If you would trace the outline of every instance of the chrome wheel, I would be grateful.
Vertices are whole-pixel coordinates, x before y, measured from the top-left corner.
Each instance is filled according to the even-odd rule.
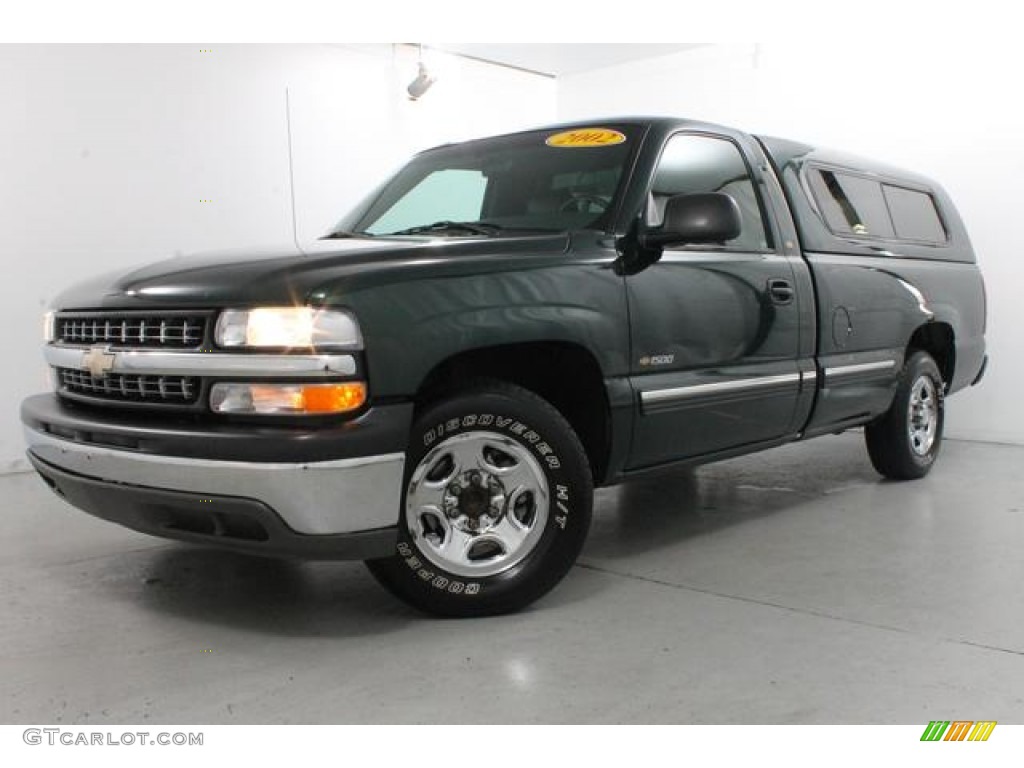
[[[939,418],[939,409],[937,389],[930,376],[919,376],[914,382],[911,389],[909,407],[907,411],[907,426],[911,449],[919,456],[927,455],[935,442]]]
[[[405,520],[410,535],[424,556],[436,566],[463,577],[484,577],[500,573],[518,564],[532,551],[543,534],[549,513],[549,486],[542,468],[526,447],[500,434],[476,430],[449,438],[432,449],[420,460],[411,477],[406,494]]]

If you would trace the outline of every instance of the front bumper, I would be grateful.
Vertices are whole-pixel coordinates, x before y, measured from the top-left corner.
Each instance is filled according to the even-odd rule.
[[[371,559],[393,554],[397,538],[395,526],[359,532],[324,535],[306,535],[295,532],[269,507],[254,499],[180,492],[119,483],[70,473],[43,461],[29,452],[29,459],[44,480],[62,499],[95,516],[144,533],[258,555],[328,560]]]
[[[119,420],[62,404],[54,395],[42,395],[27,399],[21,407],[29,458],[46,481],[69,502],[87,512],[147,533],[266,553],[333,559],[368,558],[392,553],[400,507],[404,466],[404,442],[411,413],[411,405],[382,406],[356,421],[331,428],[272,429],[238,425],[148,425],[137,415]],[[350,455],[354,445],[373,451],[363,455]]]

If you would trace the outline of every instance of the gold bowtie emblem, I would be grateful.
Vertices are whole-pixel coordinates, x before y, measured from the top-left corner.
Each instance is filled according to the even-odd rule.
[[[110,352],[108,347],[98,346],[92,348],[82,356],[82,367],[88,369],[91,374],[94,378],[101,378],[113,368],[116,359],[116,355]]]

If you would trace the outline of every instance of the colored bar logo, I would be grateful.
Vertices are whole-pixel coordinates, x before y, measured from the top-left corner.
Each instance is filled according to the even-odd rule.
[[[920,740],[925,741],[987,741],[997,724],[997,721],[930,721]]]

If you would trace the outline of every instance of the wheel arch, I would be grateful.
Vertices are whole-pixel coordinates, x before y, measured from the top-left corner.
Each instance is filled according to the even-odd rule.
[[[536,341],[480,347],[458,352],[437,363],[422,380],[414,396],[417,415],[428,405],[446,397],[481,379],[495,379],[516,384],[546,400],[565,418],[576,433],[585,450],[595,484],[600,484],[607,475],[612,438],[609,399],[600,365],[594,355],[581,344],[562,341]]]
[[[908,358],[916,350],[925,351],[934,359],[941,373],[947,389],[952,385],[956,367],[956,356],[955,333],[953,327],[948,323],[940,321],[935,321],[920,325],[912,334],[907,345],[906,354]]]

